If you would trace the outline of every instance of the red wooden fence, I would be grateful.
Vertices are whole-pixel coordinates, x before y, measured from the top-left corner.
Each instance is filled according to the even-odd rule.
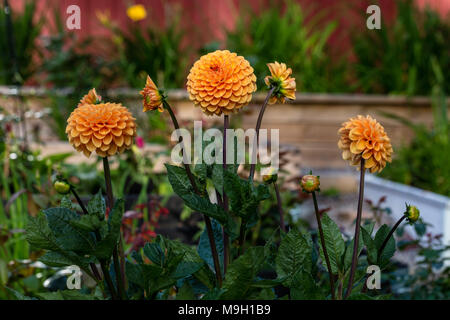
[[[192,44],[224,38],[224,28],[232,28],[237,17],[240,6],[248,4],[255,8],[260,8],[270,0],[124,0],[35,0],[38,4],[39,13],[47,17],[47,23],[44,33],[48,33],[52,23],[52,8],[56,7],[64,21],[67,16],[66,8],[71,5],[78,5],[81,10],[81,29],[72,31],[82,36],[89,35],[107,35],[108,31],[101,26],[96,16],[97,12],[109,12],[112,20],[116,21],[122,26],[133,22],[126,16],[126,8],[132,4],[139,3],[145,6],[149,15],[146,21],[140,22],[145,24],[149,22],[163,24],[172,14],[168,8],[177,7],[182,11],[181,21],[182,25],[190,34],[189,40]],[[339,26],[330,41],[332,46],[339,52],[345,51],[348,47],[348,40],[349,30],[356,30],[365,28],[365,22],[361,18],[369,4],[379,3],[383,17],[391,20],[395,13],[395,0],[364,1],[358,0],[296,0],[301,4],[314,10],[325,9],[328,13],[327,18],[339,21]],[[419,7],[429,6],[440,12],[444,16],[450,12],[450,0],[415,0]],[[25,0],[10,0],[13,10],[20,10]]]

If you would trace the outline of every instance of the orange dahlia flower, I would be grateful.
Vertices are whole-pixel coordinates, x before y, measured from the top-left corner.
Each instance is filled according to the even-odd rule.
[[[344,160],[349,160],[352,165],[356,166],[360,164],[361,159],[365,159],[365,168],[370,170],[373,173],[377,171],[381,172],[387,162],[391,162],[391,157],[393,150],[390,140],[384,130],[383,126],[370,116],[364,117],[359,114],[356,118],[352,118],[348,121],[343,123],[343,127],[339,129],[340,139],[337,146],[343,151],[342,155]]]
[[[196,106],[200,106],[203,112],[208,115],[214,115],[229,114],[237,111],[248,104],[257,88],[256,83],[256,77],[250,64],[245,58],[227,50],[218,50],[201,57],[192,67],[188,76],[187,87],[190,99],[194,102]]]
[[[287,68],[286,64],[282,63],[275,62],[273,63],[268,63],[267,65],[270,71],[271,75],[265,77],[265,82],[268,87],[275,87],[274,91],[269,101],[269,104],[280,103],[284,103],[286,98],[293,100],[295,99],[296,83],[295,78],[291,78],[292,70],[291,68]]]
[[[143,111],[146,112],[150,110],[154,110],[158,109],[159,113],[164,111],[163,104],[163,97],[161,93],[155,84],[149,76],[147,76],[146,84],[142,91],[140,93],[143,97]]]
[[[102,97],[97,94],[95,88],[93,88],[81,99],[78,105],[78,107],[84,104],[96,104],[101,102],[102,98]]]
[[[127,108],[120,104],[110,103],[93,104],[89,103],[85,103],[78,106],[70,115],[66,129],[69,141],[77,151],[81,152],[88,158],[93,151],[102,157],[112,156],[117,153],[121,153],[125,150],[131,147],[136,133],[136,127],[135,120]]]

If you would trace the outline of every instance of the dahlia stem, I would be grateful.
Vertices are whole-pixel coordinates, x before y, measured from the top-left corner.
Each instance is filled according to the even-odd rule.
[[[284,213],[283,211],[281,198],[279,189],[278,185],[275,181],[273,182],[275,193],[276,195],[278,208],[280,221],[280,227],[283,232],[286,232],[285,224],[284,219]]]
[[[115,245],[113,252],[113,264],[115,272],[118,291],[120,298],[125,300],[126,298],[124,275],[122,272],[123,270],[120,265],[118,254],[118,245]],[[103,161],[104,173],[106,189],[108,202],[108,206],[111,214],[114,204],[114,200],[111,181],[111,177],[109,163],[108,158],[104,156]],[[120,235],[119,241],[121,240],[121,236]]]
[[[78,194],[72,186],[70,189],[70,190],[76,199],[81,208],[83,212],[83,214],[87,215],[89,214],[86,208]],[[97,280],[101,281],[102,279],[95,263],[90,263],[90,266],[94,275],[97,279]],[[99,231],[96,231],[96,236],[98,232]]]
[[[348,298],[350,296],[352,289],[355,274],[357,266],[359,240],[361,219],[362,213],[362,209],[364,194],[364,189],[365,167],[365,159],[361,157],[360,168],[360,174],[359,197],[358,202],[357,215],[355,229],[353,252],[349,280],[346,293],[344,298]]]
[[[322,226],[321,219],[319,211],[318,204],[316,196],[315,191],[313,191],[312,194],[314,205],[316,218],[318,226],[319,235],[323,253],[325,258],[326,265],[328,270],[330,281],[331,295],[333,300],[335,300],[335,290],[334,275],[333,275],[331,266],[328,254],[324,237],[324,234]]]
[[[257,120],[256,129],[257,146],[259,143],[259,131],[261,126],[264,113],[270,98],[272,95],[276,87],[272,87],[269,91],[266,97],[262,106]],[[249,177],[249,181],[253,181],[254,176],[257,157],[257,154],[256,156],[255,162],[256,163],[251,163]],[[257,153],[256,152],[255,148],[258,147],[253,145],[252,156],[251,162],[252,161],[253,162],[253,155]]]
[[[204,217],[207,232],[211,249],[216,275],[217,282],[220,288],[222,285],[222,278],[221,271],[218,254],[211,222],[210,218],[206,215],[203,215]],[[195,193],[201,195],[197,187],[192,173],[189,165],[183,161],[183,164],[185,168],[187,175]],[[176,130],[180,129],[178,122],[174,113],[172,109],[165,99],[163,102],[164,107],[168,111],[171,118],[174,126]],[[178,142],[183,142],[181,135]],[[184,160],[184,153],[183,158]]]
[[[229,127],[229,116],[224,114],[224,118],[223,141],[223,171],[227,170],[227,131]],[[225,275],[229,261],[230,254],[229,249],[229,235],[223,229],[223,235],[224,255],[223,259],[224,271],[224,275]],[[227,213],[229,210],[229,204],[228,197],[225,191],[225,187],[223,187],[223,208]]]
[[[384,250],[389,240],[392,236],[396,230],[399,226],[407,217],[406,215],[403,215],[396,223],[392,228],[387,236],[383,242],[377,254],[377,262],[381,262],[379,261]]]

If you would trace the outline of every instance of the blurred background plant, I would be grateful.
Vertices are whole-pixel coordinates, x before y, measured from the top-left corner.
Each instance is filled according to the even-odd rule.
[[[342,92],[347,90],[345,82],[345,65],[344,61],[330,55],[327,44],[330,37],[337,27],[337,21],[323,21],[325,11],[322,10],[312,15],[310,10],[301,7],[299,3],[291,0],[286,1],[270,0],[268,8],[257,12],[247,2],[241,5],[235,28],[227,32],[224,46],[230,50],[246,57],[254,68],[258,81],[258,89],[261,90],[265,87],[264,78],[268,73],[266,63],[276,61],[283,61],[293,70],[297,83],[297,90],[305,92]],[[220,42],[212,42],[202,50],[209,51],[220,47]]]
[[[190,46],[182,45],[182,41],[185,34],[180,24],[181,11],[179,7],[164,5],[164,25],[159,25],[152,12],[147,17],[147,12],[143,6],[135,5],[128,8],[127,13],[129,20],[125,28],[121,28],[110,18],[108,13],[97,12],[97,16],[102,25],[110,30],[112,34],[112,46],[116,53],[111,57],[123,81],[129,86],[135,88],[142,88],[148,74],[158,83],[161,88],[171,89],[184,87],[185,78],[187,73],[188,61]]]
[[[432,102],[434,122],[431,128],[421,124],[415,124],[411,120],[389,113],[382,114],[397,120],[411,128],[414,134],[412,141],[397,150],[396,155],[391,165],[386,167],[381,176],[391,180],[418,187],[423,189],[442,194],[446,196],[450,196],[450,168],[448,164],[450,157],[450,126],[447,111],[446,95],[443,89],[446,86],[444,72],[440,68],[436,59],[431,59],[431,68],[434,74],[432,92]]]
[[[115,76],[112,70],[113,62],[107,62],[104,57],[96,51],[93,38],[89,37],[78,39],[76,33],[68,32],[61,18],[57,8],[53,8],[53,20],[55,25],[50,35],[43,38],[44,48],[43,46],[44,57],[40,72],[46,86],[52,89],[49,93],[53,129],[60,139],[66,139],[65,129],[66,125],[66,120],[70,114],[77,105],[80,98],[80,92],[87,92],[94,87],[101,90],[109,86],[111,82],[114,82]]]
[[[431,60],[442,70],[450,70],[450,23],[448,19],[441,18],[438,13],[429,9],[419,10],[412,0],[395,0],[397,14],[392,23],[387,23],[382,19],[383,23],[381,29],[373,30],[366,29],[363,31],[359,29],[353,36],[353,48],[356,58],[353,68],[355,73],[356,88],[365,93],[385,93],[415,95],[427,95],[431,93],[435,77],[434,70],[431,66]],[[450,75],[445,71],[442,75],[442,91],[450,93]]]
[[[25,1],[22,12],[11,11],[11,26],[8,22],[5,10],[0,10],[0,85],[22,84],[31,78],[39,68],[38,60],[41,54],[41,50],[37,41],[42,29],[44,21],[40,18],[36,16],[36,1]],[[15,57],[18,74],[15,74],[15,69],[13,59],[13,55]]]

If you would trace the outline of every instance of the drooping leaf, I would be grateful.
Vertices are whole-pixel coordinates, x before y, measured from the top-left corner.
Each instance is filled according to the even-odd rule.
[[[279,278],[285,277],[288,279],[284,282],[288,286],[292,285],[293,278],[299,269],[310,270],[312,266],[312,248],[304,236],[299,232],[297,230],[291,229],[284,237],[281,242],[276,259],[276,271]]]
[[[207,262],[211,269],[214,270],[214,263],[210,244],[207,230],[205,228],[200,237],[199,243],[197,249],[198,254],[203,260]],[[224,251],[223,240],[223,236],[222,229],[220,225],[216,220],[212,219],[211,221],[212,229],[216,246],[216,248],[219,258],[219,262],[221,267],[221,271],[223,275],[223,255]]]
[[[342,267],[341,262],[341,258],[345,250],[345,243],[341,233],[337,224],[324,213],[321,220],[324,234],[325,243],[327,250],[330,262],[331,267],[333,274],[337,274]],[[323,267],[327,268],[325,259],[322,248],[320,245],[320,254]]]
[[[221,295],[220,299],[246,299],[253,287],[252,286],[258,273],[262,268],[264,260],[264,247],[251,247],[241,256],[230,264],[223,284],[223,289],[226,291]]]
[[[380,266],[381,267],[385,266],[389,261],[389,260],[394,254],[396,249],[395,240],[393,236],[391,236],[386,245],[382,253],[379,252],[383,243],[390,231],[390,227],[385,224],[378,229],[378,230],[375,236],[374,241],[380,258],[377,262]]]

